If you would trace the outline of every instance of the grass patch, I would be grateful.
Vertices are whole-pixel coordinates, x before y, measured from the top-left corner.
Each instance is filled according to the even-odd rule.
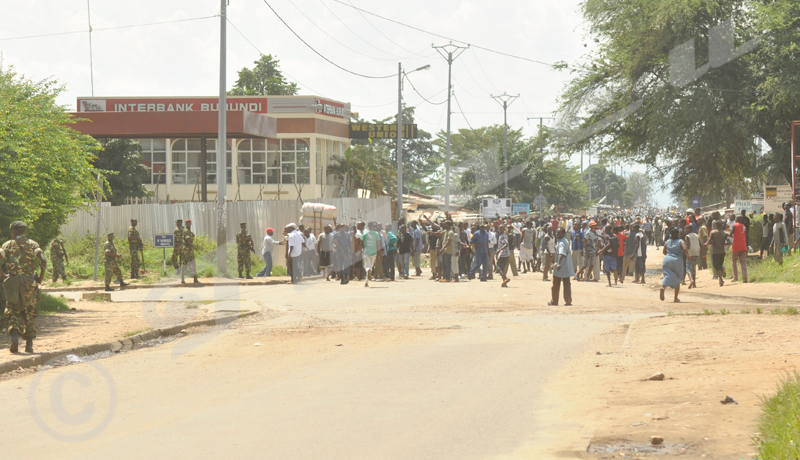
[[[133,331],[130,331],[123,334],[123,338],[126,338],[131,337],[147,331],[145,330],[137,330]]]
[[[37,305],[38,313],[45,315],[69,311],[71,310],[63,297],[55,297],[49,294],[43,293]]]
[[[749,314],[752,312],[748,309],[743,309],[739,312],[742,314]]]
[[[762,314],[763,312],[762,308],[758,307],[756,309],[756,314]]]
[[[715,313],[711,310],[707,309],[703,309],[703,314],[706,315],[714,315]]]
[[[747,257],[748,282],[767,282],[776,283],[781,282],[796,283],[800,283],[800,256],[796,253],[784,254],[784,264],[780,265],[771,258],[764,260],[754,257]],[[733,272],[730,252],[726,256],[725,265],[729,280]],[[710,263],[710,255],[708,259]]]
[[[779,315],[783,313],[782,309],[780,308],[775,308],[771,310],[771,314],[775,315]]]
[[[797,315],[798,313],[798,309],[794,307],[788,307],[786,311],[787,314],[792,315]]]
[[[770,459],[795,459],[800,458],[800,374],[796,372],[784,377],[778,385],[778,392],[770,398],[762,397],[763,412],[760,416],[758,434],[754,438],[759,458]]]
[[[186,307],[188,309],[197,309],[199,306],[199,304],[192,302],[193,303],[189,303]]]
[[[729,311],[725,309],[720,309],[720,314],[722,315],[726,315],[730,314],[730,311]]]
[[[74,280],[84,280],[93,278],[95,254],[95,238],[93,234],[87,234],[82,237],[76,236],[70,237],[65,244],[69,260],[65,267],[68,279],[67,283],[57,283],[53,286],[67,286]],[[195,238],[195,254],[198,277],[213,277],[238,278],[237,267],[237,253],[236,244],[231,242],[227,246],[227,270],[223,273],[216,270],[216,242],[201,234]],[[144,240],[144,257],[146,273],[139,281],[144,284],[153,284],[158,282],[164,277],[162,260],[164,256],[163,249],[153,248],[153,241]],[[118,252],[123,256],[118,263],[124,278],[128,279],[130,275],[130,253],[127,238],[118,237],[115,242]],[[265,266],[263,259],[258,255],[250,253],[252,268],[251,274],[255,274]],[[105,275],[103,263],[102,245],[107,239],[101,236],[98,266],[98,278],[103,279]],[[175,271],[169,262],[173,251],[169,248],[166,252],[168,278],[176,277]],[[287,270],[285,266],[273,265],[272,276],[287,276]],[[52,279],[52,267],[49,267],[46,278]],[[49,261],[49,247],[45,253]]]

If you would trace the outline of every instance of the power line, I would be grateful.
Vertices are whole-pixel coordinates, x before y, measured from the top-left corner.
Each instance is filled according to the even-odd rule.
[[[352,71],[330,60],[314,48],[308,43],[296,32],[288,24],[266,0],[262,0],[275,15],[296,37],[312,51],[324,60],[343,71],[360,77],[372,79],[381,79],[392,78],[396,75],[376,76],[371,76]]]
[[[375,57],[367,55],[348,46],[338,40],[313,21],[293,2],[289,0],[289,3],[302,15],[313,25],[327,36],[332,40],[352,52],[365,57],[372,59],[384,61],[396,61],[393,59],[388,59]]]
[[[213,15],[211,16],[197,17],[178,20],[164,21],[149,23],[129,25],[100,28],[92,28],[91,32],[114,30],[120,29],[142,27],[174,23],[187,22],[208,19],[218,17],[218,15]],[[5,41],[56,36],[86,33],[90,31],[88,29],[84,30],[72,31],[24,36],[4,38],[0,38],[0,41]]]
[[[406,75],[405,76],[406,80],[407,80],[415,92],[425,101],[433,105],[439,105],[443,104],[447,102],[447,100],[445,100],[441,102],[436,103],[431,101],[422,95],[416,88],[410,78]]]
[[[484,75],[486,79],[494,89],[498,92],[499,92],[499,90],[493,83],[489,78],[476,54],[473,48],[472,53],[472,54],[478,65],[480,69]]]
[[[262,56],[265,54],[233,23],[230,19],[226,17],[227,22],[239,33],[242,37],[246,41]],[[308,89],[312,92],[318,95],[323,96],[324,94],[313,89],[298,80],[291,75],[287,72],[281,68],[281,72],[296,82]]]
[[[453,93],[454,100],[455,99],[457,105],[461,111],[460,113],[461,113],[468,125],[471,130],[473,129],[464,112],[456,95],[455,90]]]
[[[361,10],[350,3],[350,0],[348,0],[349,6],[358,10],[363,19],[373,27],[380,34],[396,46],[412,54],[417,56],[421,56],[421,55],[410,50],[402,46],[394,41],[389,37],[385,34],[370,21],[362,14],[361,15]]]
[[[440,38],[456,42],[459,42],[485,51],[509,57],[527,61],[552,67],[554,64],[547,63],[542,61],[536,60],[499,51],[473,44],[462,40],[455,39],[438,34],[413,26],[385,17],[357,7],[351,4],[346,3],[340,0],[333,0],[335,2],[359,11],[402,26]]]

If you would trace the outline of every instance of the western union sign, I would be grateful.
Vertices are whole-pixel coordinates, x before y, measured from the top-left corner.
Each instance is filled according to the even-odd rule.
[[[397,139],[397,124],[382,124],[358,123],[349,125],[350,139]],[[404,139],[417,138],[417,124],[402,124],[403,132],[402,136]]]

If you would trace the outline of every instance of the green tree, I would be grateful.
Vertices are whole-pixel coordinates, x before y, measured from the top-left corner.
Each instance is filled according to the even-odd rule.
[[[81,194],[97,190],[97,170],[92,165],[93,153],[100,149],[99,143],[91,137],[79,133],[70,127],[75,121],[65,108],[54,102],[64,88],[51,79],[35,82],[18,75],[12,68],[3,69],[0,65],[0,178],[0,235],[9,236],[9,223],[20,219],[29,225],[28,235],[45,246],[59,233],[59,226],[67,222],[69,216],[77,210],[88,208]]]
[[[105,177],[104,194],[110,201],[112,205],[124,205],[127,198],[140,198],[148,196],[149,192],[143,185],[149,173],[143,164],[141,145],[130,139],[106,139],[101,142],[102,148],[93,163],[96,168],[106,171]]]
[[[346,197],[353,197],[357,189],[369,190],[373,196],[389,195],[393,196],[396,191],[396,170],[389,158],[389,152],[383,145],[356,145],[346,149],[343,159],[334,159],[333,163],[328,166],[328,174],[331,175],[345,187]]]
[[[721,192],[729,198],[737,191],[748,191],[750,182],[744,180],[759,175],[756,135],[749,108],[757,100],[753,91],[749,55],[703,68],[709,59],[709,34],[713,28],[730,19],[735,21],[736,29],[725,39],[740,45],[754,36],[753,1],[721,0],[707,2],[624,0],[585,0],[581,7],[599,49],[575,68],[572,81],[566,87],[561,97],[565,130],[561,139],[563,148],[573,151],[591,149],[610,161],[624,161],[644,164],[660,176],[672,173],[672,194],[677,198]],[[696,55],[690,69],[701,68],[694,78],[676,79],[678,66],[671,68],[670,53],[688,41],[694,39]]]
[[[247,68],[242,68],[238,73],[238,78],[234,86],[228,93],[231,95],[296,95],[299,90],[297,84],[288,82],[281,71],[279,65],[279,60],[270,55],[261,55],[259,59],[254,62],[255,67],[251,69]]]
[[[634,172],[627,178],[628,190],[633,197],[634,205],[638,204],[642,204],[642,205],[650,203],[653,192],[653,180],[647,175],[640,172]]]

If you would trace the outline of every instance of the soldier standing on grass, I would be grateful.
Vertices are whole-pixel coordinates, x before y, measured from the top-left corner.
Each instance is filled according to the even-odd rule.
[[[65,283],[67,279],[65,271],[65,260],[68,264],[68,259],[63,240],[57,237],[51,242],[50,248],[50,252],[53,274],[53,284],[57,281],[60,276]]]
[[[136,219],[131,219],[131,226],[128,230],[128,237],[129,249],[131,260],[130,267],[131,265],[131,279],[139,279],[139,272],[140,264],[139,253],[143,248],[143,243],[136,227],[138,223]]]
[[[182,251],[183,233],[184,229],[183,226],[183,222],[180,218],[175,221],[176,227],[173,233],[174,239],[174,243],[173,250],[171,258],[171,264],[179,274],[180,270],[182,264],[180,258]]]
[[[185,222],[185,228],[182,233],[182,248],[181,259],[182,263],[181,272],[181,283],[186,285],[185,276],[193,277],[194,281],[194,284],[200,284],[197,277],[194,248],[194,239],[195,235],[191,230],[192,221],[188,219]]]
[[[26,340],[25,352],[33,353],[33,340],[36,336],[35,322],[36,314],[36,305],[41,295],[38,286],[42,281],[45,274],[47,263],[42,250],[36,242],[25,237],[26,225],[20,221],[15,221],[10,226],[12,239],[3,244],[0,248],[0,277],[3,281],[3,288],[6,299],[5,315],[9,323],[8,331],[11,337],[10,353],[17,353],[20,336]],[[35,275],[35,259],[39,259],[40,273]]]
[[[251,251],[255,255],[254,244],[250,234],[246,229],[246,223],[242,222],[240,225],[241,230],[236,235],[238,272],[239,278],[244,278],[242,274],[243,268],[246,269],[246,279],[253,279],[250,274],[252,262],[250,256]]]
[[[104,261],[105,279],[105,291],[113,291],[114,289],[110,287],[112,276],[115,276],[119,282],[121,288],[129,284],[123,281],[122,274],[117,262],[122,256],[118,254],[114,242],[114,232],[107,234],[108,241],[104,245],[104,251],[105,257]]]

